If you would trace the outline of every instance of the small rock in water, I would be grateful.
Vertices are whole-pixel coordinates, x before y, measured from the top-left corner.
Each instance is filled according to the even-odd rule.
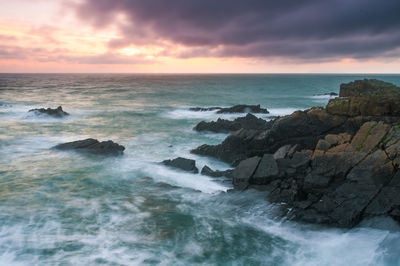
[[[34,109],[29,110],[29,112],[34,112],[38,114],[46,114],[55,117],[60,118],[69,115],[69,113],[68,113],[63,110],[61,106],[58,107],[54,109],[50,108],[44,109],[46,108]]]
[[[215,170],[217,171],[212,170],[209,166],[205,165],[202,169],[201,172],[202,175],[204,175],[212,177],[225,177],[223,176],[230,178],[232,177],[233,170],[228,169],[228,170],[223,171]]]
[[[237,105],[230,107],[226,108],[218,107],[194,107],[189,109],[189,110],[194,111],[213,111],[218,110],[217,112],[218,114],[229,113],[259,113],[268,114],[269,112],[268,110],[260,107],[260,105]]]
[[[117,155],[121,155],[125,149],[125,147],[114,142],[110,140],[108,141],[104,141],[100,142],[95,139],[90,138],[88,139],[70,142],[65,143],[57,145],[53,148],[60,150],[74,150],[80,152],[85,152],[93,154],[104,155],[110,155],[114,156]]]
[[[260,107],[260,105],[237,105],[227,108],[222,108],[216,112],[220,114],[225,113],[261,113],[268,114],[269,112],[268,110]]]
[[[195,160],[179,157],[171,160],[164,160],[162,163],[165,165],[176,168],[186,171],[196,173],[200,172],[198,170],[198,169],[195,164]]]

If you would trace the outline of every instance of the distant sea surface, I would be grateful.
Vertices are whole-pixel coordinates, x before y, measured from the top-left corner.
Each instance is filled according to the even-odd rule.
[[[266,119],[289,114],[296,110],[325,105],[330,97],[322,94],[339,91],[339,84],[357,79],[376,78],[400,85],[400,75],[171,75],[101,74],[0,74],[0,265],[269,265],[400,265],[400,230],[394,222],[385,218],[372,220],[352,229],[335,229],[289,222],[275,216],[272,205],[268,203],[264,194],[254,191],[239,193],[224,193],[233,186],[225,180],[181,172],[158,164],[163,160],[180,156],[195,159],[199,170],[206,164],[215,169],[225,170],[230,166],[214,159],[190,154],[190,150],[202,144],[218,144],[225,138],[226,134],[198,133],[191,129],[202,120],[210,121],[218,118],[233,119],[241,114],[218,115],[214,112],[192,112],[189,107],[228,106],[239,104],[259,104],[269,110],[271,114],[259,116]],[[127,147],[123,156],[110,158],[51,150],[55,144],[88,138],[112,140]],[[27,111],[33,108],[60,106],[72,115],[61,119],[39,116]]]

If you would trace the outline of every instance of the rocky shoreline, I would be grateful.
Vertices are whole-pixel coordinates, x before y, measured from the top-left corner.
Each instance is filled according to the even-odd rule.
[[[254,127],[243,127],[233,132],[219,145],[203,145],[191,151],[196,154],[214,157],[230,164],[235,167],[232,180],[235,190],[255,189],[264,191],[268,200],[279,205],[283,215],[292,220],[343,227],[353,227],[365,218],[377,216],[389,216],[400,222],[400,172],[398,171],[400,158],[400,88],[392,84],[377,80],[364,79],[341,85],[339,97],[330,100],[325,108],[315,107],[294,113]],[[217,132],[221,128],[229,132],[229,123],[223,120],[206,124],[209,131]]]
[[[249,113],[232,121],[221,119],[211,122],[202,121],[193,128],[197,131],[207,131],[215,133],[230,133],[222,143],[217,145],[204,144],[191,151],[192,153],[216,158],[232,165],[233,169],[221,171],[212,169],[207,165],[202,168],[201,174],[213,177],[225,177],[231,179],[234,187],[230,192],[236,192],[251,189],[263,191],[269,202],[276,204],[282,215],[291,220],[350,228],[355,226],[365,218],[380,216],[389,216],[400,223],[400,129],[400,87],[382,81],[364,79],[341,85],[339,96],[330,100],[326,107],[315,107],[266,121]],[[111,141],[100,142],[93,138],[56,145],[54,149],[112,156],[123,154],[124,147]],[[239,105],[229,108],[214,107],[208,108],[195,107],[192,111],[215,111],[219,113],[241,112],[268,113],[267,109],[263,109],[258,105]],[[197,174],[199,171],[194,160],[179,157],[161,162],[166,166]],[[60,108],[54,109],[42,109],[50,115],[69,115]]]

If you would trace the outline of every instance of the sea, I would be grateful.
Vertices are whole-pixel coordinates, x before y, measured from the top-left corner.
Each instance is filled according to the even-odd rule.
[[[351,230],[297,223],[276,215],[276,206],[267,201],[265,193],[250,190],[242,192],[227,192],[233,187],[229,180],[184,172],[164,166],[161,161],[178,157],[195,159],[199,170],[206,164],[213,169],[224,170],[231,166],[212,158],[191,154],[190,150],[202,144],[218,144],[228,135],[194,131],[193,127],[202,120],[233,119],[244,114],[217,114],[213,111],[201,112],[190,111],[190,107],[230,106],[238,104],[259,104],[271,112],[257,116],[267,120],[316,106],[325,106],[331,97],[325,93],[338,92],[340,84],[358,79],[374,78],[400,85],[400,75],[326,74],[74,74],[0,74],[0,265],[308,265],[322,266],[327,265],[400,265],[400,226],[390,218],[382,217],[366,221]],[[107,157],[51,149],[57,144],[87,138],[114,141],[126,147],[123,156]],[[29,112],[33,108],[60,106],[71,115],[61,118],[54,118]]]

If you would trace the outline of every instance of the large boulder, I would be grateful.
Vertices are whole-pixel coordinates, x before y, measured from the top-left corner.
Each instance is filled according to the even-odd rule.
[[[117,155],[121,155],[125,149],[125,147],[114,142],[110,140],[108,141],[104,141],[100,142],[95,139],[90,138],[88,139],[70,142],[65,143],[56,145],[53,149],[64,150],[70,150],[100,155],[111,155],[113,156]]]
[[[179,157],[171,160],[164,160],[162,163],[165,165],[176,168],[186,171],[194,173],[198,173],[199,172],[197,166],[196,168],[195,160]]]
[[[64,111],[63,110],[61,106],[58,107],[53,109],[51,108],[46,108],[48,109],[43,108],[37,109],[32,109],[28,111],[31,112],[38,114],[45,114],[53,117],[60,118],[68,115],[70,114]]]
[[[244,189],[248,187],[250,183],[250,179],[252,178],[258,166],[261,159],[260,157],[253,157],[242,161],[235,169],[233,172],[233,184],[236,189]]]

